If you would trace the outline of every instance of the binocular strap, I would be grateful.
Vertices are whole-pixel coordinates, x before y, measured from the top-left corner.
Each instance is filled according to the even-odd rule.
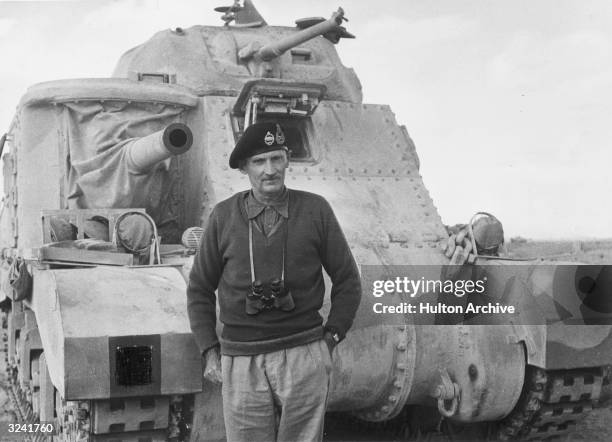
[[[256,281],[253,253],[253,224],[254,222],[251,218],[249,221],[249,247],[250,267],[251,279],[252,283]],[[288,233],[287,220],[283,220],[283,236],[282,259],[281,280],[284,281],[285,267],[285,257],[287,245],[287,239]]]

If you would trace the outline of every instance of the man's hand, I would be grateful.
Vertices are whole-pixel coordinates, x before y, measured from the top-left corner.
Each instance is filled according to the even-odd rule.
[[[207,350],[204,354],[204,368],[203,377],[207,380],[215,384],[222,384],[221,365],[221,359],[219,349],[220,348],[216,346]]]
[[[324,334],[323,339],[324,339],[329,351],[330,356],[331,356],[334,348],[337,344],[333,337],[331,332],[327,331]]]

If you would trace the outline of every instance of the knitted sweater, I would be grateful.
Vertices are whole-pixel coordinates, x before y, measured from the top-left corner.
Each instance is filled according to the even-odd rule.
[[[253,316],[245,313],[246,295],[251,289],[248,229],[248,220],[244,204],[245,193],[241,192],[220,203],[213,209],[190,274],[187,292],[189,321],[199,348],[202,353],[219,342],[216,333],[216,290],[218,289],[220,321],[223,325],[221,340],[221,353],[235,355],[249,355],[269,352],[307,343],[322,337],[322,318],[318,312],[322,305],[325,291],[322,268],[327,272],[332,281],[331,298],[331,309],[326,325],[343,335],[351,326],[361,298],[361,285],[357,267],[346,240],[331,207],[323,197],[311,193],[289,189],[289,217],[287,221],[287,245],[285,261],[285,287],[290,290],[296,309],[287,312],[276,309],[263,311]],[[253,249],[256,278],[264,282],[281,276],[284,227],[266,238],[258,229],[253,229]]]

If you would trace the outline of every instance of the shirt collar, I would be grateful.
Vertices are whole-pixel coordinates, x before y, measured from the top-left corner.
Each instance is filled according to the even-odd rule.
[[[266,207],[270,207],[277,211],[282,216],[288,220],[288,192],[286,187],[284,187],[283,192],[278,200],[266,205],[258,201],[254,196],[252,190],[246,193],[246,209],[248,218],[251,219],[256,218]]]

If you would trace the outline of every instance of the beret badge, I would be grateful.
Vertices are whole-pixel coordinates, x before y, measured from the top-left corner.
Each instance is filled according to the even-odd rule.
[[[265,136],[264,139],[265,144],[269,146],[271,146],[274,142],[275,139],[271,132],[268,131]]]
[[[285,142],[285,136],[279,124],[276,124],[276,143],[280,145],[283,145]]]

